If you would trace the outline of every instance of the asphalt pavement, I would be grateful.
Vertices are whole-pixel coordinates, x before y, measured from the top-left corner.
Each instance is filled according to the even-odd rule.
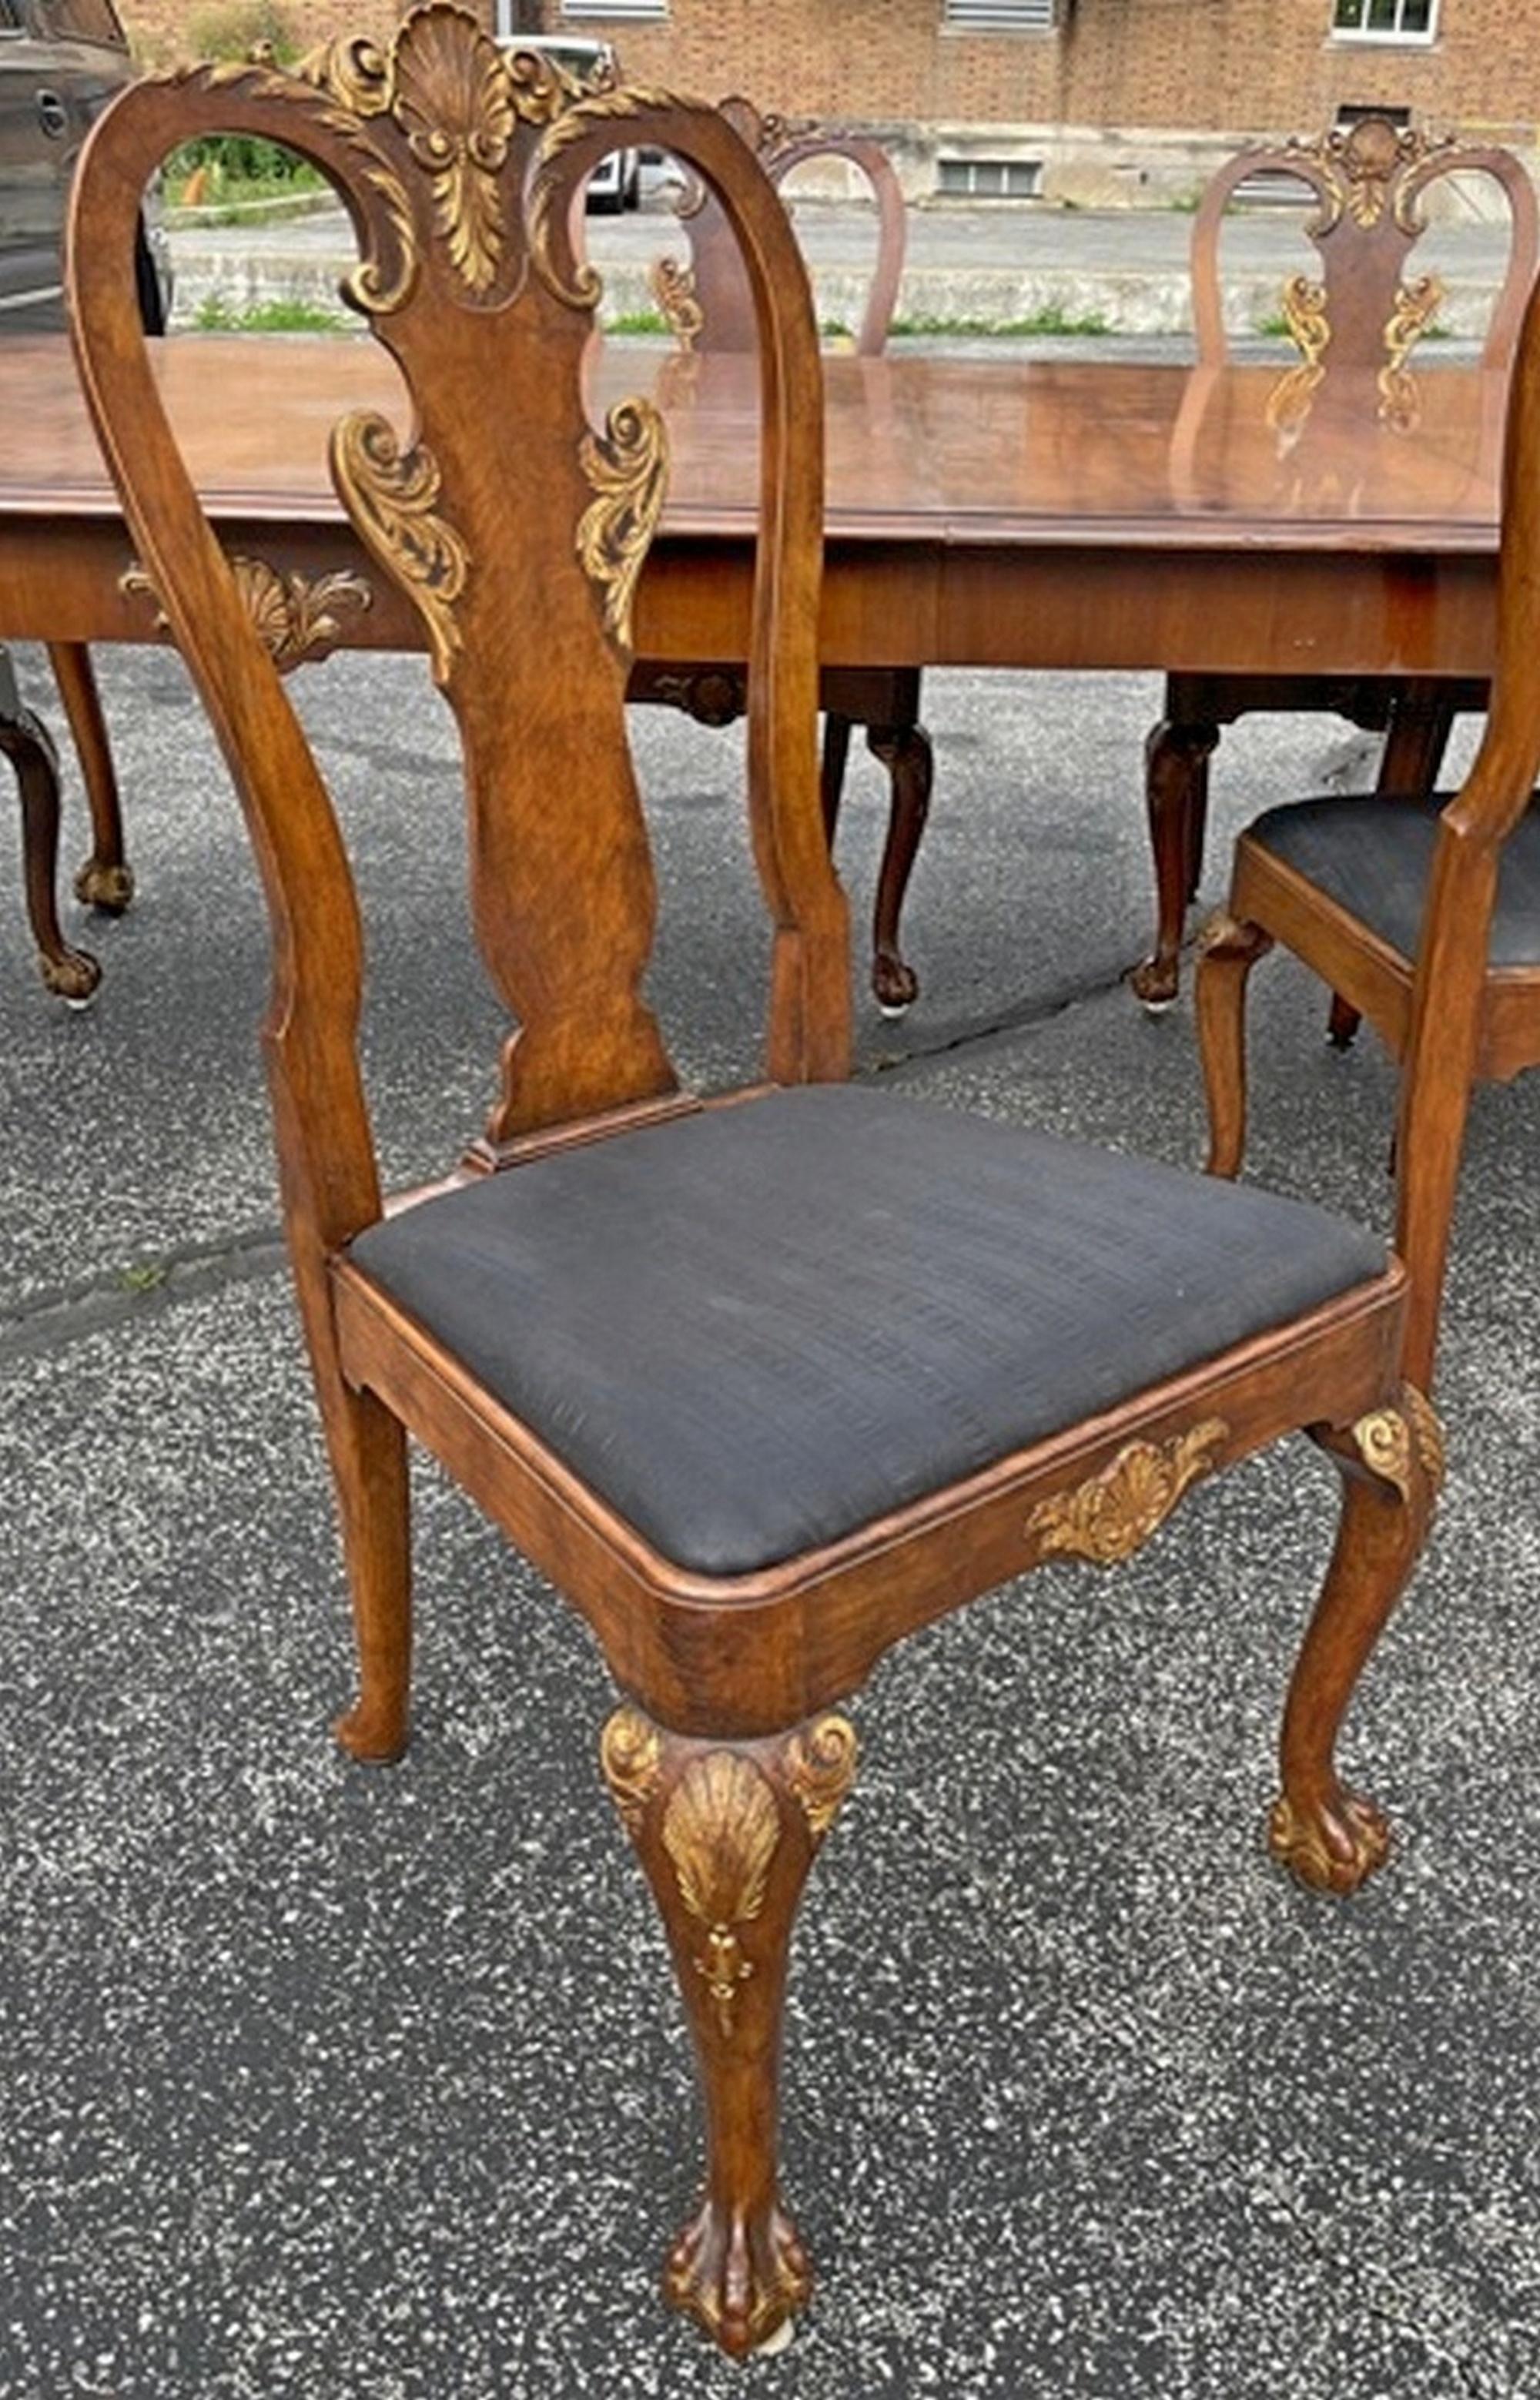
[[[7,831],[0,961],[8,1138],[0,1160],[0,2393],[12,2400],[719,2400],[747,2391],[786,2400],[1530,2400],[1540,2392],[1540,1901],[1532,1864],[1540,1826],[1534,1084],[1479,1095],[1469,1139],[1441,1371],[1451,1477],[1426,1560],[1367,1673],[1342,1742],[1345,1767],[1395,1818],[1391,1862],[1351,1903],[1307,1895],[1268,1863],[1261,1839],[1282,1687],[1331,1541],[1336,1477],[1302,1440],[1198,1491],[1126,1569],[1045,1569],[905,1644],[856,1698],[864,1772],[811,1883],[797,1943],[786,2082],[786,2185],[818,2264],[815,2302],[784,2356],[732,2368],[658,2303],[661,2248],[691,2199],[698,2130],[688,2053],[656,1922],[595,1768],[608,1684],[581,1625],[430,1466],[417,1477],[420,1655],[414,1748],[392,1771],[349,1766],[327,1731],[349,1687],[349,1635],[318,1427],[280,1251],[256,1032],[266,980],[260,904],[225,775],[174,656],[115,650],[100,658],[140,894],[121,922],[74,922],[106,971],[91,1010],[62,1009],[34,978]],[[1156,679],[933,674],[924,686],[938,784],[907,920],[923,996],[900,1025],[859,1005],[860,1073],[937,1100],[1192,1163],[1203,1125],[1189,1003],[1151,1021],[1120,981],[1149,927],[1140,759]],[[463,936],[455,739],[419,661],[352,656],[303,671],[294,685],[357,852],[372,952],[365,1055],[392,1181],[441,1166],[480,1120],[502,1026]],[[639,711],[634,735],[660,848],[663,930],[653,989],[686,1074],[711,1086],[755,1069],[767,945],[746,856],[737,738]],[[1253,1173],[1386,1226],[1394,1077],[1374,1041],[1329,1051],[1322,993],[1278,958],[1256,975]],[[1227,735],[1216,766],[1208,900],[1243,816],[1277,798],[1370,777],[1370,748],[1321,720],[1253,718]],[[880,775],[854,762],[840,862],[864,918],[883,815]],[[52,706],[42,654],[20,651],[28,698]]]

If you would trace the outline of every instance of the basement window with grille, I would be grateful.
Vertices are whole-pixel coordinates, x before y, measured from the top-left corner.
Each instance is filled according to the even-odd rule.
[[[1333,0],[1331,32],[1336,38],[1410,44],[1431,43],[1436,31],[1437,0]]]
[[[937,160],[937,192],[942,195],[985,198],[1015,199],[1036,198],[1041,193],[1042,161],[942,157]]]
[[[943,0],[943,24],[944,30],[982,34],[1042,34],[1056,31],[1059,13],[1059,0]]]

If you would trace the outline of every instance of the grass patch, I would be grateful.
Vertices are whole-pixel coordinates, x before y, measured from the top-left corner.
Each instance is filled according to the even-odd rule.
[[[637,309],[624,312],[606,320],[608,333],[624,335],[667,335],[671,330],[664,317],[658,310]]]
[[[145,1294],[157,1289],[168,1280],[169,1267],[161,1261],[147,1261],[124,1266],[118,1270],[117,1280],[120,1289],[128,1293]]]
[[[349,319],[318,303],[298,299],[278,299],[256,303],[243,308],[234,308],[219,293],[211,293],[198,303],[192,320],[198,331],[255,333],[341,333],[352,330]]]
[[[1093,338],[1109,334],[1113,329],[1099,312],[1078,317],[1053,302],[1024,317],[1003,320],[924,315],[894,318],[889,332],[895,336],[938,336],[1018,338],[1044,335]]]

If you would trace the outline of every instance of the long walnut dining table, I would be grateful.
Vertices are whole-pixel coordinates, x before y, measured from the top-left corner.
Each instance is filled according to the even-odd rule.
[[[1184,671],[1370,677],[1482,677],[1492,659],[1503,378],[1473,366],[1433,364],[1391,413],[1370,376],[1282,389],[1275,367],[1138,365],[1105,361],[1094,352],[1069,361],[940,354],[826,360],[826,559],[820,648],[827,664]],[[155,345],[162,391],[228,552],[247,561],[275,643],[299,657],[338,646],[421,648],[423,629],[410,603],[376,571],[345,519],[326,476],[325,437],[339,413],[382,405],[406,429],[394,367],[374,343],[341,336],[184,335]],[[160,633],[84,411],[65,338],[45,336],[0,342],[0,636],[70,644],[156,640]],[[654,661],[740,661],[746,650],[755,463],[753,361],[609,344],[594,348],[593,409],[629,391],[652,391],[670,429],[670,497],[636,596],[636,654]],[[1021,795],[1021,840],[1032,840],[1031,794]]]

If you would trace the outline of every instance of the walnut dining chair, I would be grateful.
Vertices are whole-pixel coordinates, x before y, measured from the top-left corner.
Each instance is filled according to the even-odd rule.
[[[1199,375],[1229,358],[1220,267],[1220,231],[1237,193],[1247,184],[1297,184],[1315,203],[1302,226],[1320,257],[1319,277],[1294,274],[1282,289],[1282,317],[1298,357],[1270,395],[1267,416],[1283,454],[1298,440],[1313,407],[1349,390],[1392,431],[1415,426],[1418,389],[1409,363],[1417,342],[1436,325],[1444,288],[1437,275],[1409,276],[1408,256],[1426,228],[1425,197],[1442,180],[1471,177],[1496,187],[1507,208],[1508,256],[1482,340],[1482,365],[1502,366],[1509,358],[1540,251],[1540,213],[1528,172],[1508,151],[1426,132],[1373,114],[1315,138],[1250,145],[1228,161],[1207,184],[1193,224],[1190,267]],[[1197,892],[1203,866],[1210,760],[1223,727],[1257,710],[1329,712],[1386,735],[1376,785],[1381,794],[1432,791],[1455,714],[1486,707],[1487,683],[1478,679],[1291,674],[1178,673],[1166,677],[1163,716],[1146,744],[1146,798],[1157,900],[1155,948],[1133,975],[1134,989],[1148,1007],[1165,1007],[1177,995],[1185,913]],[[1356,1021],[1342,1001],[1331,1009],[1330,1036],[1341,1046],[1351,1040]]]
[[[1195,1003],[1210,1125],[1209,1172],[1233,1178],[1243,1164],[1247,1103],[1245,1007],[1250,968],[1278,942],[1318,974],[1355,1017],[1366,1017],[1402,1066],[1397,1139],[1398,1187],[1396,1245],[1411,1274],[1406,1370],[1422,1389],[1430,1387],[1465,1124],[1473,1084],[1509,1079],[1540,1062],[1540,817],[1533,798],[1540,764],[1540,311],[1531,297],[1509,380],[1499,559],[1497,643],[1488,722],[1472,770],[1458,792],[1315,797],[1269,809],[1238,838],[1228,903],[1200,934]]]
[[[826,668],[821,671],[821,702],[825,713],[822,788],[826,837],[835,842],[852,729],[863,727],[867,748],[889,776],[889,820],[873,903],[870,985],[879,1008],[887,1016],[904,1015],[920,992],[919,976],[902,948],[901,920],[907,887],[927,819],[934,780],[933,744],[920,718],[921,670],[912,667]],[[779,188],[797,169],[812,162],[842,161],[855,168],[869,192],[877,226],[874,257],[854,348],[858,356],[876,357],[886,348],[903,268],[906,233],[906,207],[898,177],[887,154],[874,138],[844,130],[760,114],[749,101],[735,96],[719,103]],[[751,293],[729,226],[717,201],[695,178],[687,179],[675,206],[690,248],[688,264],[667,254],[653,264],[653,294],[685,355],[753,351],[756,339]],[[667,665],[643,659],[634,665],[630,693],[633,701],[671,702],[711,726],[731,723],[744,712],[745,682],[743,661],[714,661]]]
[[[409,12],[388,44],[334,41],[293,73],[256,63],[143,79],[102,118],[81,160],[70,256],[79,366],[141,563],[215,725],[246,813],[273,923],[273,991],[265,1033],[288,1245],[336,1491],[361,1680],[338,1735],[356,1759],[388,1761],[406,1743],[411,1630],[406,1435],[416,1435],[587,1620],[619,1688],[599,1762],[663,1916],[705,2099],[705,2192],[664,2267],[665,2295],[733,2354],[776,2340],[809,2294],[810,2264],[777,2183],[778,2076],[791,1917],[857,1768],[850,1698],[889,1646],[961,1602],[1046,1561],[1119,1561],[1154,1534],[1185,1493],[1285,1433],[1305,1427],[1342,1468],[1340,1532],[1288,1689],[1271,1848],[1309,1884],[1349,1891],[1384,1855],[1381,1813],[1338,1780],[1333,1748],[1355,1683],[1421,1548],[1439,1471],[1438,1422],[1400,1374],[1405,1273],[1380,1240],[1314,1207],[851,1084],[848,915],[824,836],[816,759],[822,440],[819,348],[805,270],[775,190],[730,122],[659,92],[613,92],[566,104],[539,62],[503,54],[465,11],[436,1]],[[361,917],[337,818],[237,570],[199,509],[124,290],[132,197],[171,145],[216,130],[275,138],[314,162],[348,205],[362,258],[346,289],[410,389],[410,432],[366,410],[332,430],[332,476],[368,560],[416,608],[464,751],[472,925],[511,1023],[487,1128],[439,1188],[386,1206],[357,1045],[363,973]],[[634,594],[665,494],[667,428],[646,400],[588,423],[579,392],[597,287],[573,252],[572,193],[617,141],[682,157],[714,194],[741,243],[759,330],[761,512],[748,665],[747,825],[771,928],[765,1081],[709,1101],[683,1092],[644,992],[657,900],[644,814],[625,738]]]

